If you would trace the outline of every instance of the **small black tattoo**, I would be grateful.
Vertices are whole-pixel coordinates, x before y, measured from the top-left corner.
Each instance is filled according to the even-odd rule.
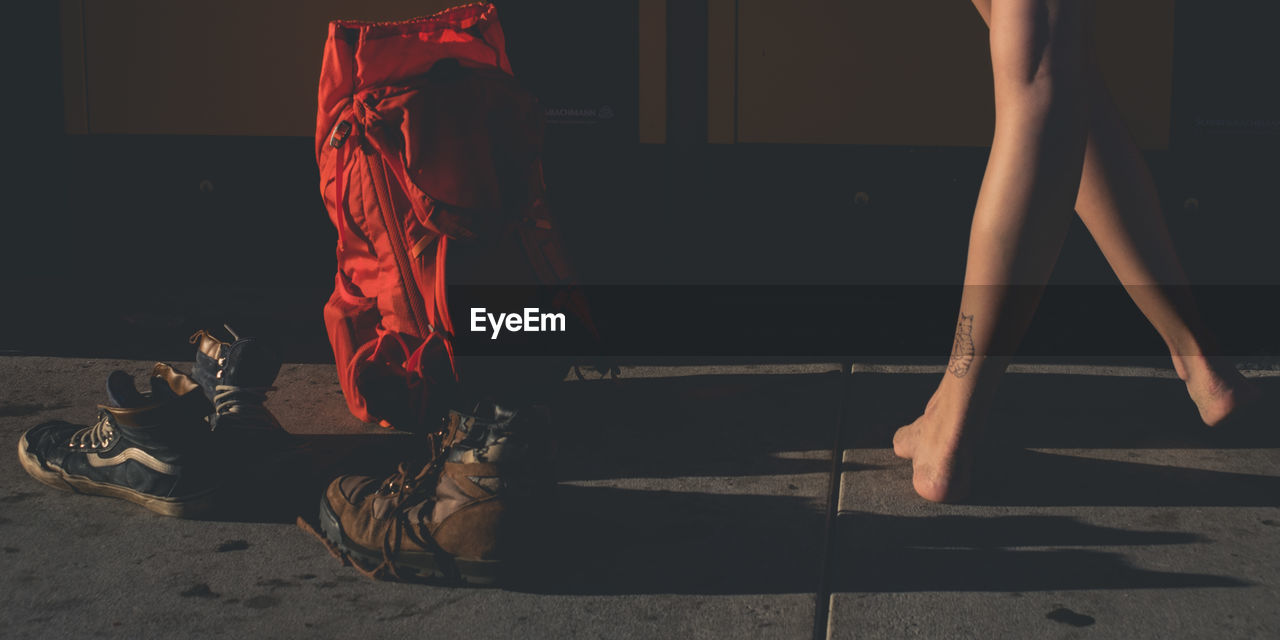
[[[957,326],[948,371],[958,378],[962,378],[968,373],[975,354],[975,349],[972,334],[973,315],[966,315],[961,313]]]

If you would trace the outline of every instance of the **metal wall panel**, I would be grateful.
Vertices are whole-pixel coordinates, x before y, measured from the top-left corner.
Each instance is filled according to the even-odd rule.
[[[994,116],[986,26],[971,5],[961,0],[897,0],[890,2],[859,0],[793,0],[787,3],[758,0],[738,0],[737,141],[764,143],[827,143],[918,146],[980,146],[990,144]],[[1173,22],[1173,0],[1134,0],[1116,3],[1098,3],[1098,47],[1105,75],[1138,143],[1145,148],[1168,148]],[[712,116],[726,117],[722,109]]]

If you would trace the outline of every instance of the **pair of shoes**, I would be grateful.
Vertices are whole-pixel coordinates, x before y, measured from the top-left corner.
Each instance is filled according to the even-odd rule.
[[[509,578],[505,573],[515,543],[555,484],[547,472],[549,453],[548,422],[545,407],[533,407],[516,412],[491,405],[469,413],[449,411],[439,432],[432,434],[430,460],[420,465],[400,464],[397,471],[383,478],[355,475],[340,476],[331,482],[320,500],[320,538],[333,554],[374,579],[419,580],[475,585],[496,585]]]
[[[157,363],[151,371],[149,390],[139,391],[132,376],[120,370],[109,375],[107,385],[108,404],[100,405],[96,422],[87,426],[58,421],[40,424],[24,433],[18,443],[19,464],[35,479],[55,489],[124,499],[164,516],[197,518],[209,515],[215,508],[218,490],[232,471],[242,467],[251,449],[242,434],[254,434],[259,440],[277,443],[289,437],[263,403],[280,366],[279,358],[256,339],[233,336],[233,343],[222,342],[203,330],[191,338],[199,344],[193,375],[189,377],[167,364]]]

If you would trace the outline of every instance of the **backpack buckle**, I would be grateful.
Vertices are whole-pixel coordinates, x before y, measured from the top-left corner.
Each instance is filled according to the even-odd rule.
[[[329,146],[336,149],[341,147],[345,142],[351,133],[352,127],[351,123],[346,120],[341,120],[335,124],[328,142]]]

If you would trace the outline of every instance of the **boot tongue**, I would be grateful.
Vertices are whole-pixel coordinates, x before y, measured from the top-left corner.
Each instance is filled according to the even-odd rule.
[[[266,344],[255,338],[242,338],[232,344],[227,354],[227,363],[223,379],[224,383],[238,386],[261,387],[268,387],[272,385],[281,367],[281,359],[277,352]]]
[[[163,402],[177,397],[177,394],[173,391],[168,382],[164,377],[158,376],[154,376],[150,379],[151,389],[150,398],[151,402]]]
[[[155,376],[150,378],[150,393],[143,393],[138,391],[134,377],[123,371],[117,370],[108,375],[107,386],[108,406],[121,409],[135,409],[148,405],[173,399],[177,396],[163,377]]]
[[[109,404],[114,407],[121,408],[137,408],[146,402],[144,396],[137,390],[133,376],[121,370],[116,370],[109,375],[106,386]]]

